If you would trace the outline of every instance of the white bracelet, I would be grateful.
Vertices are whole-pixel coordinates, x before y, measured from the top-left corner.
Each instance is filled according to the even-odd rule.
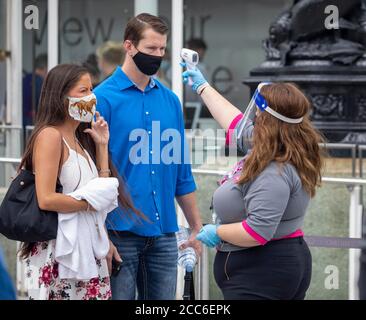
[[[111,173],[111,170],[110,169],[106,169],[104,170],[99,170],[99,174],[108,173],[110,177]]]

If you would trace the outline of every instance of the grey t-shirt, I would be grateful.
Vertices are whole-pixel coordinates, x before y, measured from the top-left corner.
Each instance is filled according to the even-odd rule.
[[[288,163],[282,164],[273,161],[252,181],[240,185],[235,181],[240,177],[241,171],[238,172],[219,187],[215,192],[213,196],[213,209],[217,216],[217,222],[221,224],[227,224],[241,222],[246,220],[246,224],[249,229],[264,240],[267,241],[288,236],[302,227],[305,214],[310,200],[310,196],[304,189],[300,178],[294,166]],[[232,251],[244,249],[240,247],[224,242],[218,246],[218,250],[223,251]],[[239,140],[238,147],[241,147]]]

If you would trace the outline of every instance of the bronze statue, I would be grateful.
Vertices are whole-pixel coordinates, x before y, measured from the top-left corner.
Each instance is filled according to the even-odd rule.
[[[348,65],[353,64],[362,57],[365,51],[366,41],[366,0],[298,0],[293,3],[291,8],[285,11],[270,25],[269,34],[269,38],[264,41],[264,47],[266,51],[267,61],[278,61],[281,66],[296,64],[297,60],[304,65],[312,65],[316,64],[325,65],[339,64]],[[325,8],[330,5],[337,6],[339,14],[339,29],[327,29],[325,25],[325,20],[328,16],[325,12]]]

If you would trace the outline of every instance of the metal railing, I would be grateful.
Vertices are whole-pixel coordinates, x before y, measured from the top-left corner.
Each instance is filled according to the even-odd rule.
[[[21,159],[17,158],[10,158],[4,157],[0,157],[0,163],[14,164],[19,165],[21,161]]]
[[[356,171],[357,153],[358,151],[359,169],[359,174],[361,178],[363,175],[363,154],[366,149],[366,145],[355,144],[341,143],[323,143],[319,145],[328,150],[351,150],[352,166],[352,177],[356,177]],[[186,133],[186,137],[191,140],[192,139],[201,139],[209,141],[213,140],[217,142],[220,141],[224,142],[227,139],[220,137],[201,136],[195,134],[195,130],[196,130],[198,126],[199,116],[202,106],[200,102],[186,102],[187,106],[196,109],[194,116],[194,126],[191,130],[191,133]],[[29,136],[29,134],[34,128],[34,126],[29,125],[25,127],[17,125],[8,125],[0,124],[0,131],[25,131],[25,141],[23,141],[23,145],[25,145],[25,142]],[[209,150],[205,146],[204,151]],[[216,145],[216,150],[218,147]]]
[[[363,169],[363,153],[366,149],[366,145],[355,144],[347,143],[319,143],[319,146],[327,150],[349,150],[351,154],[351,160],[352,158],[351,167],[352,177],[356,177],[357,159],[357,152],[358,154],[360,177],[362,177]],[[206,141],[211,141],[220,142],[223,144],[214,146],[215,151],[225,146],[226,137],[209,136],[199,135],[195,134],[196,130],[187,130],[191,132],[186,132],[186,136],[188,140],[192,140],[196,139]],[[205,146],[203,151],[209,151],[209,147]]]
[[[356,175],[356,170],[357,152],[358,150],[360,145],[356,144],[336,143],[321,143],[319,145],[327,150],[349,150],[351,151],[352,165],[352,176],[355,177]]]
[[[34,126],[27,126],[24,128],[23,126],[17,125],[8,125],[0,124],[0,132],[4,133],[5,132],[10,132],[15,131],[22,135],[21,142],[21,148],[22,150],[24,145],[25,147],[25,144],[29,136],[29,135],[34,128]],[[25,132],[25,136],[24,134]]]
[[[14,125],[5,125],[1,124],[0,126],[0,130],[6,131],[9,130],[23,130],[23,127],[22,126]]]

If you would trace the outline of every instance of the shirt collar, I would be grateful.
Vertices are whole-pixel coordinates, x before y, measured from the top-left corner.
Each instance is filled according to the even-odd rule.
[[[113,75],[120,90],[122,91],[131,87],[137,87],[134,82],[131,81],[122,69],[121,66],[118,66],[115,71]],[[153,88],[159,88],[159,83],[152,77],[150,77],[150,81],[147,89],[149,90]]]

